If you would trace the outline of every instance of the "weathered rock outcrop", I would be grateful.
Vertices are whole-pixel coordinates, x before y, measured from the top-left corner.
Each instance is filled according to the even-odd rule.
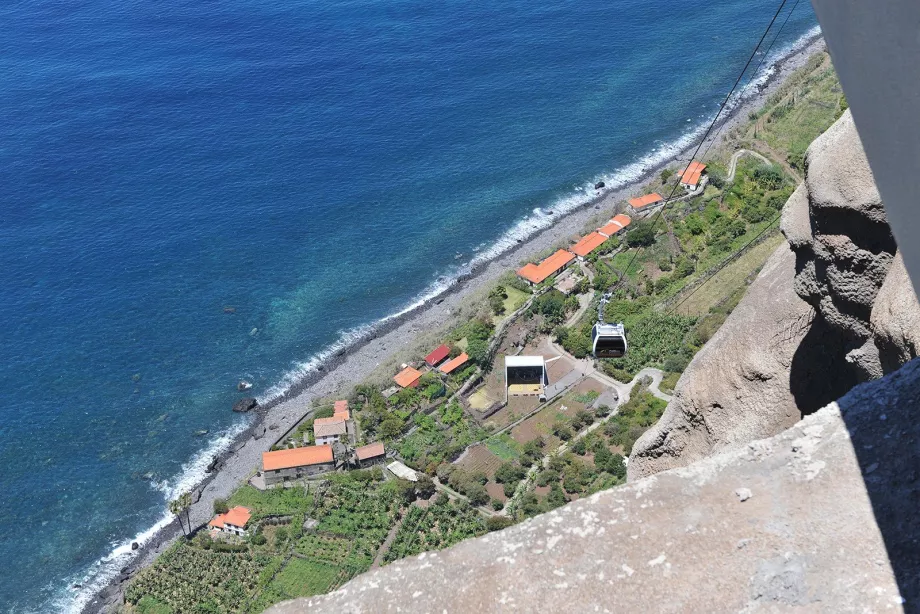
[[[880,381],[866,383],[777,436],[591,496],[511,528],[463,543],[443,552],[423,554],[361,575],[332,594],[280,604],[269,610],[270,614],[393,612],[615,611],[698,612],[804,611],[837,612],[900,611],[920,597],[920,551],[913,536],[920,534],[920,515],[913,513],[920,488],[915,462],[920,450],[920,424],[913,413],[920,404],[920,359]]]
[[[796,295],[790,282],[795,272],[795,257],[788,247],[782,246],[768,260],[759,276],[727,321],[691,362],[678,384],[667,410],[659,422],[642,436],[634,446],[628,469],[631,477],[647,475],[686,464],[710,455],[716,450],[772,435],[795,424],[801,417],[789,384],[789,373],[794,355],[813,318],[814,310]]]
[[[883,206],[852,119],[846,112],[828,131],[813,142],[806,155],[806,177],[784,207],[781,228],[789,244],[778,249],[723,327],[693,360],[676,386],[674,398],[661,420],[635,443],[628,471],[631,480],[690,463],[701,458],[776,433],[843,394],[858,383],[881,377],[917,355],[920,348],[920,309],[888,225]]]

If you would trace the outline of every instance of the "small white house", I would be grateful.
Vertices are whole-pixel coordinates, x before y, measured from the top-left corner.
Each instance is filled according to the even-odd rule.
[[[219,514],[209,522],[209,526],[213,529],[222,532],[242,536],[247,534],[247,525],[251,517],[251,511],[247,508],[240,506],[236,506],[224,514]]]

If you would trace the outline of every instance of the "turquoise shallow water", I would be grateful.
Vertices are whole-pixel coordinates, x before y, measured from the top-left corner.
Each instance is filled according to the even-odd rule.
[[[621,182],[710,117],[772,14],[774,2],[729,0],[705,7],[676,0],[580,0],[540,6],[533,3],[311,2],[120,2],[90,0],[80,3],[19,1],[0,5],[2,84],[0,88],[0,281],[3,287],[4,365],[0,373],[0,475],[3,578],[0,611],[44,611],[73,609],[87,592],[69,590],[75,581],[89,587],[118,565],[99,561],[161,519],[166,496],[199,473],[203,450],[216,447],[240,419],[229,412],[240,378],[250,379],[263,399],[276,394],[329,345],[435,291],[442,280],[547,222],[538,208],[561,210],[584,201],[584,188],[599,178]],[[794,42],[816,25],[805,2],[790,19],[776,47]]]

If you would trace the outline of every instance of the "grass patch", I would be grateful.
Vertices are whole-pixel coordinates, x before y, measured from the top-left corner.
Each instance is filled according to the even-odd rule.
[[[506,433],[501,435],[487,439],[484,443],[487,449],[504,461],[515,460],[520,456],[520,445],[516,442]]]
[[[748,277],[763,265],[776,248],[786,240],[778,232],[759,244],[753,247],[736,260],[724,268],[711,278],[679,307],[679,313],[686,315],[702,315],[731,296],[737,288],[744,286]]]
[[[313,501],[312,496],[300,488],[269,489],[264,491],[260,491],[249,484],[245,484],[232,494],[228,502],[228,507],[241,506],[249,508],[256,517],[272,514],[277,515],[288,515],[304,511],[311,508]]]
[[[574,402],[575,401],[582,404],[587,406],[590,405],[600,397],[600,393],[594,390],[590,390],[584,393],[573,395]]]
[[[672,394],[674,390],[675,386],[681,375],[680,373],[667,373],[662,379],[661,383],[659,385],[659,389],[664,392],[668,394]]]
[[[172,611],[167,604],[161,602],[148,595],[142,598],[135,606],[135,611],[139,614],[172,614]]]
[[[321,563],[306,560],[294,557],[289,562],[275,578],[270,587],[292,598],[310,596],[328,592],[333,586],[342,571],[337,567]]]

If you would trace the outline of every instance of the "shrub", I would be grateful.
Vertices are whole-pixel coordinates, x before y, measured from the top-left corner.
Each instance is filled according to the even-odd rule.
[[[541,487],[544,487],[551,483],[559,481],[559,474],[557,470],[551,469],[545,469],[538,474],[536,481],[537,485]]]
[[[215,514],[224,514],[228,512],[229,508],[227,503],[225,499],[221,498],[216,498],[213,503],[213,510]]]
[[[781,170],[774,165],[763,164],[757,167],[754,171],[752,175],[753,180],[762,188],[768,190],[774,190],[778,189],[783,185],[785,178]]]
[[[664,184],[676,173],[672,169],[668,168],[662,170],[660,174],[660,179],[662,184]]]
[[[491,502],[491,506],[493,510],[498,511],[502,509],[503,509],[504,505],[500,500],[492,498]]]
[[[644,222],[635,226],[626,236],[627,244],[631,247],[643,247],[651,245],[655,242],[655,231],[652,222]]]
[[[582,438],[573,443],[571,450],[576,454],[583,456],[587,453],[587,445],[583,436]]]
[[[508,483],[515,484],[521,480],[526,474],[526,470],[519,464],[512,461],[508,461],[499,466],[495,473],[495,477],[494,478],[496,482],[506,484]]]
[[[491,516],[486,521],[486,527],[489,532],[500,530],[508,527],[514,524],[513,519],[503,516]]]
[[[553,432],[560,440],[566,441],[572,438],[574,434],[572,430],[565,422],[560,421],[553,424]]]

